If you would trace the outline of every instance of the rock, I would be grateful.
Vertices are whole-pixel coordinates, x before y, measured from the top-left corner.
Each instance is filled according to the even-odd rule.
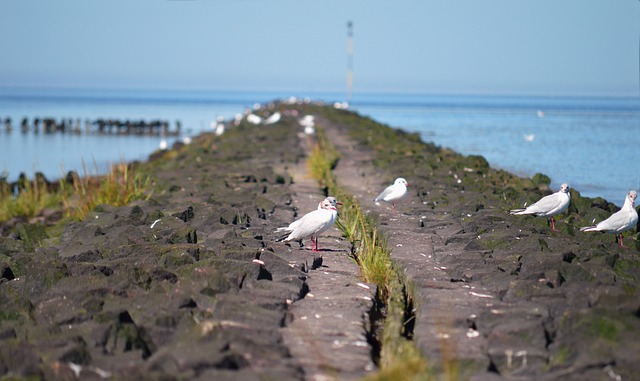
[[[25,248],[29,251],[33,250],[42,243],[42,241],[48,238],[46,231],[46,227],[44,225],[36,224],[20,224],[17,228],[18,234],[20,239],[24,242]]]

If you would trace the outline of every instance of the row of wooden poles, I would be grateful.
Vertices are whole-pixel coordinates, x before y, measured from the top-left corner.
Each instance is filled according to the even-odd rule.
[[[94,120],[86,119],[84,121],[80,119],[65,118],[57,119],[48,117],[44,118],[40,118],[36,117],[31,120],[27,117],[23,117],[18,127],[22,133],[27,133],[31,132],[38,133],[42,132],[46,134],[56,133],[91,134],[99,134],[106,135],[110,134],[119,135],[152,135],[179,136],[182,128],[180,121],[176,121],[172,129],[167,120],[153,120],[149,121],[141,120],[135,120],[107,119],[99,118]],[[4,129],[7,133],[11,133],[14,129],[13,122],[10,117],[6,117],[3,121]]]

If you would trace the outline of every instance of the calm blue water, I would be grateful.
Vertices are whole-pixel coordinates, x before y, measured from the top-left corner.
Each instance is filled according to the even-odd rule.
[[[600,196],[621,206],[627,190],[640,188],[640,170],[636,164],[640,153],[640,98],[561,98],[527,97],[354,94],[351,109],[394,127],[420,133],[423,139],[465,154],[483,155],[493,165],[527,177],[539,172],[550,175],[554,189],[564,182],[590,197]],[[10,179],[15,179],[21,171],[31,176],[37,169],[53,179],[72,169],[82,172],[83,162],[90,173],[104,172],[109,164],[124,160],[143,160],[160,145],[160,137],[73,135],[20,133],[19,128],[21,118],[46,117],[80,119],[112,118],[145,120],[166,119],[172,129],[176,120],[182,123],[182,136],[167,138],[168,143],[209,130],[210,123],[219,115],[228,120],[255,104],[296,96],[329,101],[342,100],[345,94],[319,93],[304,94],[267,92],[200,92],[0,89],[0,119],[12,117],[14,130],[8,134],[0,123],[0,170],[8,172]]]

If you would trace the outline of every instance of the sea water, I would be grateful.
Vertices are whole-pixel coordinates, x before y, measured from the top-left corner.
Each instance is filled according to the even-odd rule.
[[[636,98],[587,98],[537,97],[370,94],[356,94],[351,98],[350,109],[396,128],[419,133],[423,140],[467,154],[483,155],[493,167],[501,168],[526,177],[541,172],[551,177],[553,189],[565,181],[588,197],[600,196],[621,206],[627,190],[640,188],[640,170],[636,164],[640,145],[640,100]],[[331,102],[345,100],[343,93],[248,92],[209,92],[28,89],[0,89],[0,120],[11,117],[14,131],[8,133],[0,122],[0,169],[13,181],[22,171],[29,176],[39,170],[50,178],[56,178],[71,170],[104,173],[110,164],[122,161],[143,160],[159,147],[161,137],[157,136],[20,133],[21,118],[45,118],[80,120],[104,118],[152,121],[158,119],[167,121],[172,129],[179,120],[182,128],[180,136],[166,137],[168,145],[211,129],[211,123],[219,117],[229,120],[254,105],[295,96]],[[404,176],[400,167],[398,176]]]
[[[491,166],[504,169],[522,176],[532,176],[537,173],[547,174],[552,180],[552,188],[557,189],[565,182],[588,197],[601,197],[621,206],[628,190],[640,188],[640,168],[637,164],[640,153],[640,98],[603,98],[463,96],[417,96],[413,95],[370,99],[356,107],[360,112],[375,119],[406,130],[419,133],[423,139],[468,155],[483,155]]]

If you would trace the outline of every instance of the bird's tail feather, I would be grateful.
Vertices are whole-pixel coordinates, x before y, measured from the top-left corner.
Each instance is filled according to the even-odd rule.
[[[523,208],[519,209],[516,209],[510,210],[510,214],[516,215],[525,211],[526,209],[527,208]]]
[[[275,234],[279,236],[276,238],[276,242],[281,242],[287,239],[290,234],[293,231],[288,227],[282,227],[276,229]]]
[[[290,234],[287,232],[286,234],[278,236],[277,238],[276,236],[276,242],[281,242],[287,240]]]
[[[585,232],[596,231],[600,231],[596,228],[598,227],[594,225],[592,226],[588,226],[579,228],[581,229],[579,230]]]

